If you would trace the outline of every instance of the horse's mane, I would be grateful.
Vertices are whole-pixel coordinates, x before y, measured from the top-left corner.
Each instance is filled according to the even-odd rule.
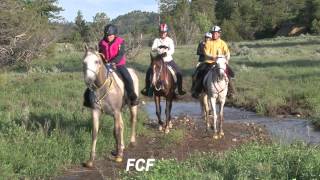
[[[93,53],[97,53],[97,50],[95,48],[91,47],[87,47],[86,50],[86,54],[90,53],[88,52]]]

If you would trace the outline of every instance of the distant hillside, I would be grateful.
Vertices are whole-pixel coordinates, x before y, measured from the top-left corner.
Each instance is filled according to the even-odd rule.
[[[153,33],[156,31],[158,22],[158,13],[151,12],[133,11],[123,15],[121,15],[111,21],[118,26],[119,32],[121,34],[126,34],[132,32],[137,32],[147,34]]]

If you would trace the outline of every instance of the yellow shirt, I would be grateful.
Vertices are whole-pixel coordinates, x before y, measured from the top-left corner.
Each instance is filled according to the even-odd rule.
[[[210,40],[206,42],[205,47],[205,52],[207,56],[210,56],[215,58],[218,57],[225,57],[227,61],[230,59],[230,53],[229,49],[227,45],[224,41],[219,38],[220,39],[214,40]]]

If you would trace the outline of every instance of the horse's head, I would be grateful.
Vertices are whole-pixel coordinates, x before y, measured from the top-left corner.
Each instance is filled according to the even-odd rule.
[[[219,75],[219,79],[221,79],[225,77],[226,70],[227,66],[227,60],[223,57],[218,57],[216,61],[216,65],[217,71]]]
[[[103,69],[104,65],[104,64],[100,55],[94,48],[91,48],[86,46],[85,49],[85,54],[83,60],[83,66],[84,78],[85,82],[89,87],[93,85],[95,81],[99,78],[100,71]]]
[[[167,73],[167,71],[163,58],[164,55],[162,54],[152,53],[150,54],[151,58],[151,67],[153,71],[152,84],[155,87],[159,89],[163,84],[162,80],[163,81]]]

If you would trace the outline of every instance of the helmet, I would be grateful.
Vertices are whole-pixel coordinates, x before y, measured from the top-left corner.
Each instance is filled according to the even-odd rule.
[[[211,32],[221,32],[221,28],[218,26],[213,26],[211,30]]]
[[[205,35],[206,38],[212,38],[212,34],[210,32],[206,32]]]
[[[104,33],[106,36],[111,35],[115,35],[119,32],[118,31],[116,26],[112,24],[107,24],[109,25],[106,25],[104,29]]]
[[[168,28],[167,24],[163,23],[164,24],[160,24],[159,28],[159,32],[168,32]]]

